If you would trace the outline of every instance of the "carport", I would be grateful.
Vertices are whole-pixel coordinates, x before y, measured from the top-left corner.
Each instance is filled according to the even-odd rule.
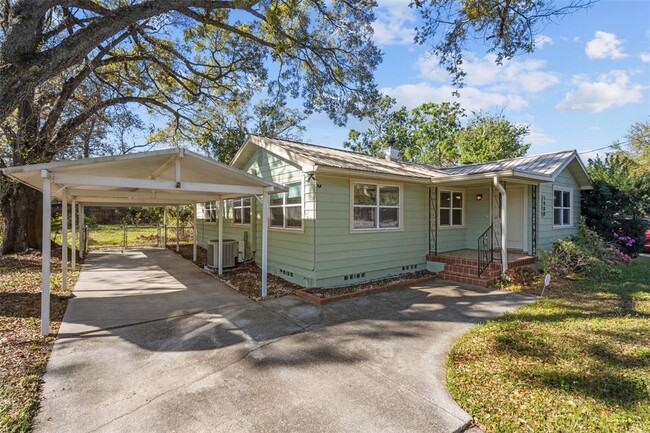
[[[223,252],[223,216],[224,200],[250,196],[261,196],[263,205],[262,218],[262,298],[267,296],[267,283],[268,233],[270,194],[286,191],[283,186],[262,179],[181,147],[162,150],[114,156],[3,168],[4,175],[43,192],[43,207],[41,322],[41,331],[44,336],[49,334],[50,297],[51,219],[51,204],[53,196],[62,202],[62,245],[68,246],[68,203],[72,209],[72,267],[76,266],[77,227],[82,234],[83,227],[84,205],[101,206],[153,206],[194,205],[196,223],[196,203],[216,201],[218,205],[219,250]],[[62,248],[62,274],[63,288],[67,288],[67,248]],[[196,230],[193,241],[193,260],[197,259]],[[222,274],[222,254],[219,254],[218,273]]]

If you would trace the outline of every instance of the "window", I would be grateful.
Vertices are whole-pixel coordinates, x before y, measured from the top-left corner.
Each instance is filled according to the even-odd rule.
[[[202,219],[206,222],[214,222],[218,221],[217,214],[216,202],[207,202],[205,203],[200,203],[197,209],[197,218]]]
[[[270,211],[271,217],[270,226],[275,228],[298,229],[302,228],[302,183],[294,183],[287,185],[288,191],[284,193],[276,194],[271,195],[270,206]]]
[[[400,187],[393,185],[387,185],[363,183],[355,183],[353,186],[353,211],[352,220],[354,230],[379,229],[400,229]]]
[[[251,197],[232,200],[232,204],[233,214],[232,218],[233,224],[242,224],[246,225],[251,223]]]
[[[441,190],[439,196],[439,226],[444,227],[462,227],[464,223],[463,211],[464,201],[463,192],[459,191],[445,191]]]
[[[558,189],[554,189],[554,211],[553,222],[554,226],[571,226],[572,202],[572,194],[571,190]]]

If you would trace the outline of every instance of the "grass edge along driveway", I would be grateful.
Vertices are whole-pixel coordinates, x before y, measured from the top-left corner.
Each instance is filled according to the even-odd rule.
[[[623,281],[595,281],[587,279],[568,283],[547,293],[544,299],[474,328],[454,344],[447,363],[447,384],[454,398],[487,432],[559,432],[563,431],[650,432],[650,258],[638,258],[625,267]]]

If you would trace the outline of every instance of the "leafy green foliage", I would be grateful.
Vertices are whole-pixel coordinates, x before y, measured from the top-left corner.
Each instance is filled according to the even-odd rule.
[[[554,242],[552,248],[543,254],[543,261],[545,270],[553,275],[561,277],[578,274],[587,275],[593,278],[613,278],[622,276],[622,270],[615,265],[630,262],[630,256],[622,252],[614,245],[607,245],[597,233],[587,227],[582,219],[579,224],[579,233],[569,239],[559,239]]]
[[[461,164],[468,164],[522,156],[526,154],[530,146],[523,141],[529,132],[529,126],[510,123],[502,114],[495,115],[479,112],[472,117],[465,127],[456,134],[455,140],[460,152],[459,160]]]
[[[645,232],[649,227],[647,218],[650,214],[650,165],[646,163],[650,154],[650,127],[648,122],[634,124],[630,129],[627,136],[628,147],[617,146],[616,150],[605,157],[589,160],[588,171],[594,181],[594,188],[583,193],[581,206],[587,225],[609,241],[617,241],[616,237],[627,236],[635,241],[629,246],[625,242],[625,250],[632,255],[638,253],[642,246]]]
[[[467,114],[458,103],[426,103],[410,111],[405,107],[394,109],[396,101],[388,96],[382,96],[378,103],[379,109],[371,116],[369,129],[363,132],[351,130],[344,146],[358,152],[380,156],[391,140],[395,148],[399,150],[399,158],[406,161],[441,166],[448,166],[464,163],[483,162],[525,155],[530,145],[523,142],[529,131],[527,126],[513,124],[501,115],[492,115],[485,113],[475,113],[463,127],[462,120]]]

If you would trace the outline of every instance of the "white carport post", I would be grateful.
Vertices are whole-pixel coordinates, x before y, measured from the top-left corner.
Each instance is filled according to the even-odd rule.
[[[193,216],[193,262],[197,262],[197,203],[194,203]]]
[[[50,304],[50,278],[51,264],[50,266],[51,252],[51,182],[48,170],[41,170],[41,176],[43,180],[42,219],[42,250],[41,254],[42,260],[42,280],[41,284],[42,288],[41,295],[41,332],[42,336],[47,336],[49,332]]]
[[[64,188],[62,192],[62,288],[64,291],[67,290],[67,281],[68,259],[68,233],[67,229],[68,223],[68,213],[67,192]]]
[[[219,204],[218,209],[218,252],[219,250],[218,259],[218,274],[221,275],[223,274],[223,218],[224,214],[223,209],[223,201],[219,197],[218,204]]]
[[[507,194],[506,190],[500,182],[496,175],[493,179],[494,185],[500,193],[501,197],[501,253],[502,273],[505,273],[508,269],[507,237]]]
[[[79,204],[79,254],[80,258],[84,258],[85,249],[84,246],[86,241],[84,229],[85,225],[85,210],[83,204]]]
[[[164,208],[163,223],[163,248],[167,249],[167,223],[168,225],[167,217],[167,213],[168,209],[166,205]]]
[[[265,191],[263,194],[262,225],[262,269],[261,282],[262,298],[267,298],[267,278],[268,268],[267,264],[268,260],[268,239],[269,217],[270,198],[269,193]]]
[[[178,254],[179,250],[179,225],[180,215],[179,206],[176,206],[176,251]]]
[[[77,239],[76,216],[76,199],[73,197],[71,207],[71,242],[71,265],[73,270],[77,269],[76,268],[76,243]]]

